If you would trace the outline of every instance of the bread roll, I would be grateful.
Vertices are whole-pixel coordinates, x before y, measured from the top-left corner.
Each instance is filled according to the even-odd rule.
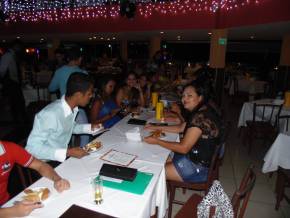
[[[25,196],[23,196],[23,199],[26,200],[34,202],[40,202],[40,198],[37,192],[35,193],[31,193]]]
[[[44,188],[42,191],[41,198],[42,201],[47,199],[49,196],[50,191],[49,190],[48,188]]]
[[[49,197],[50,191],[48,188],[42,188],[38,190],[27,189],[23,192],[27,195],[23,196],[24,201],[25,200],[28,200],[34,202],[38,202],[46,200]]]

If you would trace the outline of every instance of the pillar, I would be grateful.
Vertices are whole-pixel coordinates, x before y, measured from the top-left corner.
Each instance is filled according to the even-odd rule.
[[[156,52],[160,50],[161,46],[161,37],[159,36],[155,36],[151,38],[150,41],[149,54],[149,58],[152,58]]]
[[[120,49],[121,57],[123,61],[127,61],[128,59],[128,51],[127,40],[121,40],[120,45]]]
[[[226,54],[227,38],[228,30],[226,29],[215,29],[213,30],[212,31],[211,39],[210,52],[210,56],[209,60],[210,64],[210,68],[213,68],[215,72],[215,83],[214,85],[216,93],[216,100],[219,105],[223,104],[222,103],[222,99],[224,80],[224,74],[225,60]]]

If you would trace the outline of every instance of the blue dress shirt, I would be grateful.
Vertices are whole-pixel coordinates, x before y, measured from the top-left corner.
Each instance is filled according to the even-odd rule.
[[[26,149],[29,152],[34,156],[39,159],[46,160],[54,160],[62,162],[66,159],[67,147],[73,133],[78,134],[86,133],[90,134],[88,126],[89,124],[78,124],[75,122],[75,118],[78,112],[78,108],[76,107],[72,110],[65,100],[64,95],[62,98],[53,102],[47,106],[36,115],[34,121],[33,128],[30,134],[27,142]]]
[[[54,92],[58,90],[60,91],[60,96],[63,96],[66,92],[66,87],[67,81],[69,77],[72,73],[79,72],[87,74],[87,72],[81,69],[77,66],[71,66],[65,65],[56,70],[54,75],[49,85],[48,89],[50,92]]]

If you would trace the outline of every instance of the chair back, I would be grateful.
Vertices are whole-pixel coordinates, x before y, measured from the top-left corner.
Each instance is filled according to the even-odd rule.
[[[206,184],[207,188],[206,193],[207,193],[212,184],[215,179],[218,179],[219,171],[219,164],[218,160],[221,147],[221,144],[218,144],[215,149],[214,155],[213,155],[210,166],[209,168],[207,182],[206,180],[207,186]]]
[[[256,116],[258,111],[260,112],[261,110],[262,114],[259,114],[259,116],[261,119],[261,121],[272,123],[273,116],[275,119],[273,123],[276,123],[277,116],[279,116],[283,105],[282,104],[278,105],[272,104],[262,104],[254,103],[253,114],[253,122],[257,121],[256,120]]]
[[[290,115],[284,115],[282,116],[277,116],[277,128],[279,131],[280,132],[286,131],[287,132],[289,131]],[[284,130],[283,128],[281,131],[280,126],[281,122],[286,122],[285,125],[286,125]]]
[[[252,165],[250,165],[247,170],[242,180],[239,188],[234,194],[232,198],[232,204],[235,216],[235,218],[242,218],[244,215],[250,196],[252,190],[255,184],[256,178],[256,176],[253,170],[254,166]]]

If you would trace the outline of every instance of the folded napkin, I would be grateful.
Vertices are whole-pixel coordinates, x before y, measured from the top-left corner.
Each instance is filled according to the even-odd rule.
[[[135,127],[135,128],[128,130],[125,134],[128,140],[136,141],[140,141],[142,140],[141,136],[140,129],[139,127]]]

